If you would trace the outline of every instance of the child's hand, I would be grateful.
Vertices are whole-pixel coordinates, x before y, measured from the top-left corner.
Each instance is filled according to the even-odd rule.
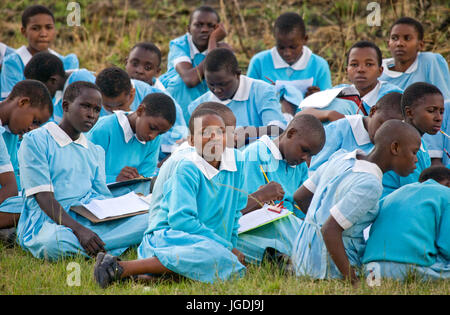
[[[127,166],[123,168],[119,174],[116,179],[117,182],[129,180],[140,177],[140,175],[137,170],[136,168]]]
[[[215,41],[217,43],[223,40],[227,35],[227,33],[222,23],[220,23],[216,26],[215,30],[211,33],[210,38],[211,39]]]
[[[82,247],[85,249],[86,253],[92,257],[96,256],[98,252],[107,252],[104,248],[105,244],[98,235],[89,229],[84,227],[80,227],[79,229],[73,230],[73,231],[75,235],[78,239]]]
[[[258,199],[262,202],[266,203],[271,201],[278,200],[283,200],[285,192],[284,191],[282,187],[279,183],[271,181],[267,184],[260,187],[257,191],[258,195]]]
[[[320,91],[320,88],[316,86],[311,86],[309,87],[308,87],[306,92],[305,94],[305,98],[310,95]]]
[[[330,110],[325,112],[327,112],[327,117],[328,121],[335,121],[346,117],[342,114],[338,112],[333,110]]]
[[[241,264],[245,266],[246,265],[245,260],[245,255],[237,249],[235,247],[232,251],[232,253],[236,256],[237,256],[238,259]]]

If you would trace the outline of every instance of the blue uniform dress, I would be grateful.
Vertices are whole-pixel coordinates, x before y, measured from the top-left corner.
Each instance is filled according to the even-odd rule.
[[[443,164],[450,168],[450,139],[439,131],[436,135],[424,134],[423,139],[428,149],[429,154],[430,158],[437,158],[442,159]],[[450,101],[449,101],[444,103],[445,107],[441,130],[450,136]]]
[[[268,136],[264,135],[258,140],[247,146],[243,152],[246,163],[244,171],[247,185],[245,191],[250,194],[255,192],[260,186],[268,184],[260,168],[262,166],[266,175],[270,181],[275,181],[281,185],[285,193],[283,200],[283,205],[289,210],[295,213],[295,215],[291,215],[258,228],[244,233],[239,234],[238,245],[238,249],[242,252],[250,262],[261,263],[265,249],[269,247],[276,249],[280,252],[290,256],[292,252],[292,248],[301,222],[300,218],[304,217],[304,213],[294,207],[295,202],[292,196],[307,178],[308,169],[305,162],[296,166],[291,166],[287,164],[278,148],[275,144]]]
[[[116,179],[122,169],[126,166],[136,168],[140,175],[147,177],[151,177],[155,175],[157,166],[160,147],[160,136],[157,136],[154,140],[146,142],[138,139],[131,127],[127,117],[129,113],[122,111],[115,111],[113,115],[102,117],[89,132],[86,137],[95,144],[100,145],[105,151],[105,162],[106,182],[111,183],[116,182]],[[139,185],[142,191],[133,191],[144,193],[146,196],[150,191],[150,182],[144,182],[145,185]]]
[[[9,154],[11,163],[12,163],[16,179],[17,186],[19,191],[21,190],[20,179],[20,173],[18,160],[17,153],[20,145],[19,136],[15,134],[12,133],[8,127],[9,126],[3,126],[5,130],[2,135],[7,149]]]
[[[87,203],[94,199],[104,199],[112,196],[105,183],[104,149],[90,142],[83,134],[74,142],[57,124],[51,122],[26,134],[23,139],[19,152],[19,160],[25,205],[18,224],[17,231],[19,244],[38,258],[53,260],[77,254],[87,255],[72,230],[51,220],[39,206],[34,195],[40,192],[53,192],[56,200],[71,217],[98,235],[106,243],[105,249],[113,255],[120,255],[129,247],[140,243],[148,223],[148,214],[137,215],[133,217],[95,224],[70,210],[71,206]]]
[[[297,236],[296,244],[292,257],[297,276],[308,276],[319,279],[341,278],[342,275],[334,263],[328,252],[321,233],[321,227],[331,215],[343,229],[342,238],[346,254],[352,266],[360,266],[360,260],[364,251],[365,245],[363,230],[373,222],[378,212],[378,203],[382,190],[382,172],[376,164],[363,160],[356,159],[357,152],[363,155],[363,151],[354,151],[349,153],[342,149],[333,155],[328,162],[322,165],[303,185],[314,194],[305,218]]]
[[[287,125],[281,112],[281,106],[276,96],[276,91],[275,87],[260,80],[256,80],[242,75],[240,75],[239,86],[233,98],[223,101],[219,99],[210,91],[209,91],[192,102],[189,106],[189,112],[190,114],[202,103],[211,101],[221,103],[229,107],[236,116],[236,127],[245,127],[250,126],[259,127],[273,125],[285,129]]]
[[[0,72],[1,74],[1,70],[4,58],[9,55],[13,53],[14,53],[15,50],[12,48],[6,45],[5,44],[0,42]],[[0,92],[1,90],[1,79],[0,81]]]
[[[412,183],[402,187],[380,201],[380,207],[378,216],[372,226],[362,262],[367,265],[366,270],[376,276],[386,277],[403,280],[409,272],[415,272],[427,279],[450,278],[450,189],[430,179],[423,183]]]
[[[203,80],[194,87],[190,88],[186,85],[181,77],[176,70],[176,64],[183,62],[191,63],[192,67],[196,67],[203,61],[206,56],[207,51],[200,52],[193,42],[192,37],[188,32],[186,34],[170,41],[168,59],[167,72],[160,76],[159,78],[161,82],[166,88],[169,94],[173,96],[180,106],[183,112],[185,121],[189,121],[188,105],[193,101],[208,91],[208,88],[205,80]]]
[[[225,280],[235,276],[240,276],[245,272],[245,268],[231,251],[236,246],[240,212],[247,205],[247,195],[242,193],[245,183],[245,178],[242,171],[244,162],[239,151],[231,149],[225,149],[219,171],[209,164],[194,151],[186,155],[176,166],[171,177],[164,184],[162,201],[151,220],[142,242],[138,249],[138,259],[156,257],[168,269],[183,276],[199,281],[211,283],[217,280]]]
[[[384,198],[395,190],[407,184],[418,182],[421,172],[425,169],[431,166],[431,159],[423,139],[421,141],[422,143],[417,155],[418,160],[416,164],[416,169],[412,173],[405,177],[399,175],[393,171],[389,171],[384,174],[383,179],[383,192],[382,197]]]
[[[400,72],[389,70],[389,67],[394,65],[394,58],[383,59],[383,66],[384,70],[379,79],[395,85],[403,89],[405,89],[414,82],[426,82],[434,85],[438,87],[444,96],[444,100],[448,101],[450,98],[450,79],[449,68],[447,63],[443,56],[437,53],[427,52],[419,52],[414,63],[404,72]]]
[[[364,126],[363,120],[364,116],[360,115],[349,115],[342,119],[332,122],[325,127],[326,141],[324,146],[320,152],[312,157],[309,169],[309,176],[320,167],[319,166],[326,162],[332,154],[341,149],[344,149],[350,152],[358,149],[362,150],[367,154],[372,150],[373,146],[368,133]]]
[[[1,98],[5,99],[13,89],[14,85],[20,81],[25,80],[24,73],[25,67],[32,57],[26,46],[22,46],[13,53],[6,57],[3,63],[0,80],[1,92]],[[78,59],[75,54],[70,54],[66,56],[62,56],[49,48],[49,52],[58,56],[62,60],[65,70],[76,69],[79,67]]]

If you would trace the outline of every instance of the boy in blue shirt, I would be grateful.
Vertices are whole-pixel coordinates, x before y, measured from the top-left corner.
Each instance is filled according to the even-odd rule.
[[[354,269],[361,265],[360,260],[364,251],[365,243],[363,235],[364,229],[371,224],[376,217],[378,210],[378,201],[382,192],[382,175],[389,170],[393,170],[404,177],[413,171],[417,160],[416,154],[420,146],[420,136],[416,129],[409,124],[396,120],[390,120],[383,124],[376,133],[374,141],[375,147],[367,156],[361,151],[348,152],[344,150],[338,151],[305,182],[294,195],[294,199],[306,214],[305,218],[299,230],[293,252],[293,261],[297,275],[303,275],[320,279],[343,278],[357,284],[359,280]]]
[[[87,203],[95,199],[111,198],[112,196],[106,185],[104,161],[105,157],[103,148],[92,143],[83,135],[96,124],[101,108],[101,93],[96,85],[89,82],[79,81],[69,85],[63,97],[64,116],[59,126],[52,122],[28,133],[23,138],[19,152],[20,175],[25,197],[25,204],[18,224],[17,231],[19,244],[37,258],[52,260],[74,255],[94,256],[101,251],[107,251],[119,255],[129,247],[140,242],[145,229],[148,216],[146,214],[95,224],[70,210],[71,206]]]
[[[424,46],[424,30],[422,24],[416,20],[408,17],[402,17],[394,22],[390,30],[390,34],[388,42],[388,47],[393,57],[383,60],[383,73],[380,79],[394,84],[403,89],[416,82],[426,82],[435,85],[442,93],[446,102],[450,99],[450,87],[449,89],[450,75],[448,65],[443,56],[437,53],[427,52],[421,52]]]
[[[379,213],[370,230],[370,234],[362,261],[365,265],[367,280],[370,285],[380,285],[381,278],[392,278],[398,280],[404,280],[410,273],[420,276],[420,280],[432,280],[450,278],[450,205],[449,201],[450,191],[450,170],[443,166],[433,166],[423,171],[418,182],[405,185],[388,196],[381,201]]]
[[[1,99],[6,98],[15,84],[20,81],[25,79],[23,72],[25,67],[34,54],[41,51],[47,51],[58,56],[63,61],[65,70],[73,69],[77,69],[79,65],[76,55],[70,54],[64,57],[49,48],[56,36],[55,21],[53,14],[49,9],[41,5],[33,5],[24,10],[22,17],[22,25],[21,32],[28,42],[28,46],[23,46],[15,50],[15,53],[11,54],[5,58],[1,75]]]

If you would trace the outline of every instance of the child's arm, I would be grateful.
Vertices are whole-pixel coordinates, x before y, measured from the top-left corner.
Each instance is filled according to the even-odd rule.
[[[16,179],[14,173],[15,172],[9,171],[8,172],[4,172],[0,174],[0,204],[4,202],[7,199],[11,197],[19,195],[18,194],[18,189]]]
[[[136,168],[132,167],[125,166],[120,172],[117,176],[115,180],[117,181],[115,182],[125,181],[140,177],[141,176]]]
[[[314,192],[310,191],[304,184],[295,192],[293,197],[295,202],[299,207],[303,213],[307,214],[307,211],[314,195]]]
[[[249,195],[247,205],[243,210],[241,210],[242,216],[250,212],[261,208],[266,203],[276,200],[282,200],[285,193],[282,187],[279,183],[271,181],[267,184],[262,186],[254,193]]]
[[[330,122],[335,121],[341,119],[345,117],[345,115],[333,110],[321,110],[314,108],[305,108],[300,111],[300,112],[296,114],[299,115],[309,114],[314,116],[322,122]]]

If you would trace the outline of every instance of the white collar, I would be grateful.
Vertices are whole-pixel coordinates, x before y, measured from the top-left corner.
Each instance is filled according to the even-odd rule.
[[[60,128],[57,124],[53,122],[50,122],[43,126],[43,128],[47,129],[50,134],[58,144],[61,148],[62,147],[66,146],[72,143],[75,143],[80,145],[87,149],[89,148],[88,143],[88,141],[86,137],[82,132],[79,137],[79,138],[74,141],[70,138],[64,130]]]
[[[16,50],[16,52],[20,57],[24,66],[28,64],[28,63],[32,57],[31,53],[28,50],[26,46],[22,46]],[[48,49],[48,53],[49,52],[59,57],[59,54],[52,50],[53,49]]]
[[[408,74],[413,72],[417,70],[420,52],[418,52],[418,53],[415,60],[408,69],[404,72],[392,71],[394,70],[389,70],[389,66],[395,65],[394,58],[390,58],[384,59],[382,64],[384,69],[383,71],[387,76],[391,77],[396,78],[402,75],[403,73]]]
[[[214,167],[207,162],[204,158],[199,155],[195,149],[185,156],[193,162],[196,166],[204,175],[209,181],[215,176],[222,170],[233,172],[237,171],[237,167],[236,165],[234,149],[229,148],[225,148],[225,149],[221,156],[221,161],[220,165],[219,170]]]
[[[378,95],[382,84],[382,82],[378,81],[376,86],[368,93],[363,97],[360,99],[363,101],[370,107],[373,107],[376,103],[378,99]]]
[[[229,104],[232,101],[245,101],[249,99],[249,97],[252,85],[255,80],[244,75],[240,75],[239,82],[239,86],[235,94],[232,99],[222,100],[218,99],[211,91],[212,97],[211,101],[213,101],[221,103],[225,105]]]
[[[153,83],[153,87],[154,87],[164,92],[166,92],[166,88],[164,86],[158,78],[156,78]]]
[[[195,55],[200,54],[206,55],[207,53],[207,49],[202,52],[201,53],[193,42],[191,33],[187,33],[187,38],[189,46],[190,53],[190,57],[192,61],[194,59]]]
[[[6,52],[7,46],[3,43],[0,42],[0,63],[1,63]]]
[[[312,52],[307,46],[303,46],[302,54],[300,58],[293,65],[289,65],[280,55],[275,47],[271,48],[271,53],[275,69],[286,68],[291,68],[295,70],[301,70],[305,69],[307,65],[312,54]]]
[[[370,138],[368,133],[364,126],[363,120],[364,116],[360,115],[346,115],[345,117],[351,126],[352,132],[357,143],[360,146],[370,143]]]
[[[127,113],[121,110],[117,110],[113,112],[116,116],[119,123],[123,131],[124,135],[124,139],[127,144],[130,140],[134,135],[138,141],[143,144],[147,144],[145,143],[147,142],[139,140],[133,131],[127,117]]]
[[[283,158],[281,152],[270,137],[266,135],[262,135],[258,140],[264,143],[270,151],[276,160],[283,160]]]
[[[353,172],[363,172],[371,174],[375,176],[382,183],[383,173],[379,167],[379,166],[374,163],[364,160],[362,160],[356,159],[357,154],[358,155],[365,155],[367,154],[363,151],[359,149],[356,150],[349,153],[344,156],[344,159],[355,159],[355,164],[352,168]]]

